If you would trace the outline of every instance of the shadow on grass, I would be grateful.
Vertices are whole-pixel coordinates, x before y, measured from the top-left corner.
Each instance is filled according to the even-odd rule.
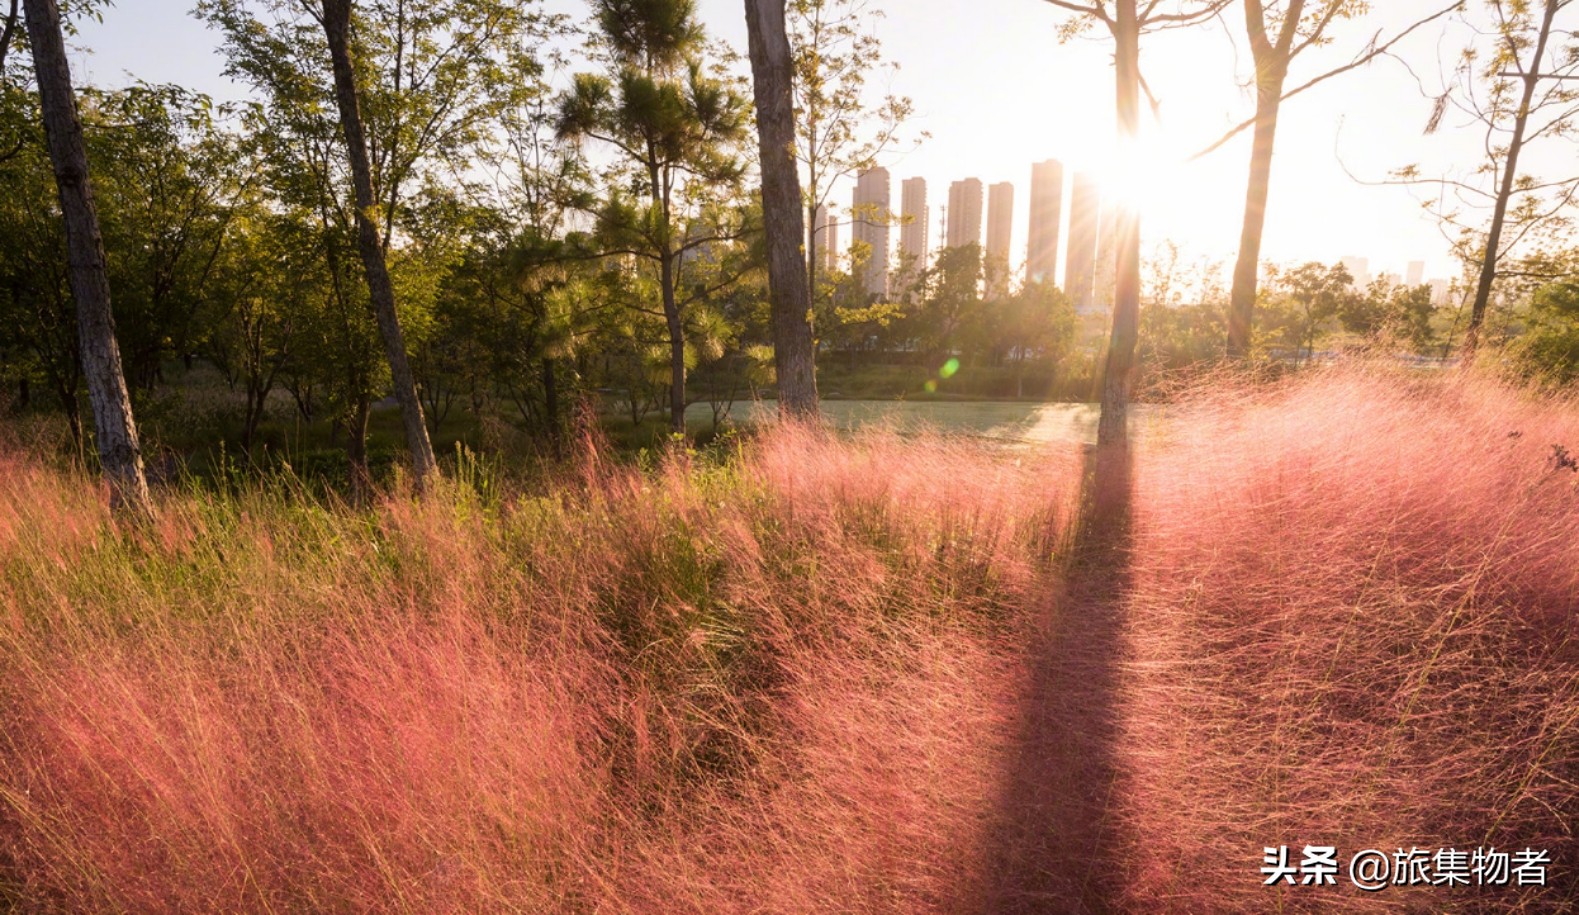
[[[1089,450],[1082,487],[1082,507],[1069,550],[1063,592],[1049,602],[1036,630],[1020,721],[1022,730],[993,821],[999,826],[988,853],[982,912],[1104,912],[1116,910],[1123,879],[1114,850],[1121,838],[1112,814],[1116,779],[1117,691],[1122,657],[1122,630],[1130,586],[1132,457],[1127,453],[1103,453]]]

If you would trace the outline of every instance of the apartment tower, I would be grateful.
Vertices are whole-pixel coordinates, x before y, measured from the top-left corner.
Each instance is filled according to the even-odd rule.
[[[1057,284],[1057,264],[1063,191],[1063,167],[1057,159],[1033,164],[1032,171],[1026,274],[1027,282],[1043,282]]]
[[[1088,174],[1078,172],[1073,176],[1070,206],[1070,230],[1066,255],[1066,273],[1064,290],[1077,310],[1090,310],[1094,304],[1094,275],[1099,224],[1100,192],[1094,179]]]
[[[908,288],[926,265],[929,246],[929,226],[930,210],[927,203],[927,188],[925,179],[919,176],[903,180],[901,187],[901,213],[904,221],[900,231],[900,247],[906,272],[902,281],[902,287]]]
[[[985,250],[987,275],[990,283],[990,291],[999,295],[1006,293],[1011,269],[1010,254],[1012,239],[1013,206],[1014,188],[1011,182],[999,182],[990,187],[988,197],[988,219]]]
[[[949,194],[946,247],[962,247],[968,244],[981,245],[982,235],[983,186],[979,179],[971,178],[951,183]]]
[[[890,177],[887,169],[879,167],[861,173],[857,179],[851,216],[853,242],[860,242],[869,247],[868,259],[860,268],[862,286],[868,295],[885,300],[888,294],[889,226],[891,220],[890,199]]]

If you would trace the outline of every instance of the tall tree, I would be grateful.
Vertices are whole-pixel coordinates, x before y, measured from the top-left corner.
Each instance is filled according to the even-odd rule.
[[[80,351],[95,421],[95,430],[102,469],[110,486],[112,509],[123,514],[144,514],[151,509],[138,435],[115,334],[105,254],[97,218],[87,156],[66,56],[60,14],[55,0],[26,0],[26,20],[38,85],[45,131],[65,223],[71,286],[76,299]]]
[[[1534,134],[1566,132],[1577,95],[1563,84],[1579,69],[1579,57],[1571,46],[1551,64],[1559,70],[1548,70],[1548,51],[1557,14],[1572,0],[1545,0],[1537,17],[1528,0],[1493,0],[1501,41],[1484,76],[1493,81],[1491,109],[1486,121],[1494,128],[1512,116],[1491,216],[1482,250],[1471,313],[1464,340],[1464,353],[1470,357],[1476,348],[1504,248],[1503,234],[1511,201],[1520,189],[1519,158],[1528,139],[1532,112],[1556,104],[1562,112],[1557,119],[1540,125]],[[1507,85],[1511,75],[1520,86],[1517,105],[1509,109]],[[1556,81],[1543,99],[1537,100],[1537,91],[1543,79]],[[1564,205],[1572,200],[1575,189],[1571,182],[1560,199]],[[1527,182],[1525,189],[1533,189],[1534,182]]]
[[[1187,26],[1216,16],[1231,0],[1065,0],[1045,0],[1055,6],[1079,14],[1066,25],[1064,35],[1071,36],[1098,22],[1109,32],[1115,47],[1115,106],[1118,145],[1126,168],[1145,167],[1138,162],[1141,78],[1140,67],[1140,36],[1149,31]],[[1127,449],[1127,420],[1139,323],[1140,277],[1140,215],[1134,203],[1126,200],[1116,207],[1114,313],[1102,384],[1098,437],[1098,448]]]
[[[1486,22],[1466,14],[1463,22],[1473,35],[1448,83],[1437,96],[1425,133],[1434,133],[1452,109],[1484,128],[1484,158],[1466,174],[1427,177],[1413,164],[1395,170],[1385,183],[1434,186],[1438,191],[1426,205],[1439,217],[1469,275],[1473,294],[1463,346],[1466,357],[1475,352],[1500,278],[1527,282],[1564,276],[1547,272],[1549,257],[1516,257],[1520,249],[1572,227],[1571,205],[1579,196],[1579,174],[1571,170],[1563,177],[1539,177],[1523,169],[1525,155],[1537,141],[1570,138],[1579,121],[1579,50],[1574,23],[1557,21],[1573,0],[1485,0]]]
[[[764,223],[766,237],[779,412],[787,417],[814,417],[818,410],[813,338],[810,320],[810,280],[802,250],[805,233],[799,177],[795,157],[795,123],[793,101],[793,61],[786,31],[785,0],[745,0],[760,150]]]
[[[685,262],[698,260],[702,249],[741,237],[744,224],[703,217],[722,214],[737,191],[743,170],[733,154],[746,133],[747,104],[733,88],[708,72],[701,61],[706,36],[696,19],[693,0],[595,0],[595,10],[610,74],[579,74],[560,102],[558,134],[569,139],[595,139],[611,147],[620,157],[610,175],[612,187],[599,221],[610,253],[632,255],[654,265],[658,273],[660,301],[668,336],[670,430],[679,436],[685,433],[687,354],[687,316],[680,290]],[[640,206],[626,196],[624,189],[634,187],[645,200]]]
[[[358,242],[371,301],[389,364],[395,397],[399,405],[412,462],[414,481],[419,490],[439,473],[395,306],[394,292],[378,224],[371,169],[350,50],[351,0],[323,0],[322,20],[331,58],[337,102],[352,174]]]
[[[1290,89],[1286,86],[1292,62],[1307,50],[1329,43],[1328,29],[1337,21],[1358,17],[1370,8],[1365,0],[1243,0],[1244,21],[1254,66],[1256,104],[1254,117],[1232,128],[1199,155],[1215,150],[1248,127],[1253,134],[1240,244],[1231,287],[1226,351],[1229,358],[1243,358],[1249,354],[1276,134],[1282,103],[1320,83],[1357,68],[1389,52],[1394,45],[1419,28],[1461,6],[1463,0],[1454,0],[1384,40],[1377,34],[1351,59]]]
[[[836,183],[875,166],[879,157],[897,143],[914,106],[909,97],[889,93],[870,101],[866,88],[868,77],[885,69],[874,24],[883,15],[865,0],[787,0],[787,27],[794,60],[793,88],[796,123],[795,154],[803,170],[805,254],[810,293],[819,300],[819,251],[827,244],[816,221],[817,210],[828,203]],[[870,221],[880,215],[868,213],[859,216]],[[831,293],[832,285],[825,282],[821,287]]]

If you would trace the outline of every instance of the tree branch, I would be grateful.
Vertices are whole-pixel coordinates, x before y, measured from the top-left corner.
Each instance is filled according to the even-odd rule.
[[[1280,97],[1280,102],[1293,98],[1330,79],[1356,69],[1389,52],[1391,48],[1414,31],[1462,7],[1462,0],[1456,0],[1452,4],[1423,19],[1419,20],[1383,44],[1377,45],[1374,37],[1368,50],[1345,64],[1314,77],[1293,89],[1284,92]],[[1255,124],[1256,118],[1250,117],[1231,128],[1210,144],[1191,156],[1185,161],[1195,161],[1215,151]]]

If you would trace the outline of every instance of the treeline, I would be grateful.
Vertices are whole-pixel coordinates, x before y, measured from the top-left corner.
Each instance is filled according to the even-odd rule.
[[[883,66],[869,11],[857,0],[752,0],[750,67],[703,30],[691,0],[594,0],[584,20],[505,0],[202,0],[193,11],[219,35],[228,76],[247,89],[247,102],[222,105],[186,87],[139,84],[115,90],[65,87],[81,127],[122,369],[133,407],[150,408],[168,391],[218,387],[233,416],[224,437],[250,459],[272,421],[328,428],[355,486],[366,485],[375,405],[393,392],[418,474],[446,426],[508,425],[545,450],[558,448],[576,405],[592,401],[636,427],[660,415],[673,435],[686,433],[686,407],[707,401],[716,420],[739,398],[786,392],[787,353],[798,346],[793,399],[814,411],[817,393],[807,351],[847,395],[863,393],[863,366],[912,366],[911,386],[1002,396],[1095,397],[1099,378],[1182,369],[1252,346],[1251,354],[1301,363],[1326,346],[1392,347],[1422,356],[1447,355],[1466,329],[1509,345],[1513,366],[1563,379],[1574,372],[1572,258],[1550,243],[1539,256],[1499,251],[1489,313],[1478,281],[1487,248],[1466,228],[1460,251],[1473,292],[1442,308],[1424,287],[1355,289],[1341,267],[1314,264],[1250,273],[1256,336],[1247,344],[1242,269],[1228,292],[1204,274],[1185,285],[1154,257],[1145,280],[1119,282],[1116,315],[1077,315],[1058,288],[1015,280],[972,245],[894,267],[890,297],[870,297],[860,281],[868,253],[858,242],[838,265],[819,255],[814,216],[836,185],[905,140],[910,100],[865,92],[865,78]],[[41,59],[21,22],[46,24],[56,0],[29,0],[6,19],[0,88],[0,384],[11,409],[60,413],[77,453],[87,455],[95,429],[84,417],[91,390],[58,161],[42,116]],[[1548,237],[1561,222],[1523,204],[1508,212],[1518,240]],[[1110,353],[1135,345],[1129,304],[1138,297],[1138,369],[1115,369]],[[95,11],[89,2],[70,4],[64,24]],[[1139,256],[1124,257],[1119,280],[1141,269]]]
[[[686,406],[708,400],[718,415],[734,400],[773,392],[775,365],[750,92],[726,50],[706,37],[689,3],[598,2],[588,23],[505,2],[376,0],[349,8],[357,101],[370,174],[371,206],[359,208],[323,14],[300,4],[205,0],[195,12],[220,34],[229,76],[248,88],[251,101],[225,105],[179,85],[77,90],[125,376],[136,406],[216,375],[234,396],[233,445],[249,455],[284,401],[302,423],[332,424],[356,478],[367,475],[369,420],[394,383],[359,240],[361,215],[371,223],[386,265],[402,337],[430,436],[461,416],[502,418],[553,448],[575,404],[591,395],[634,424],[660,414],[682,433]],[[60,205],[31,76],[11,58],[2,117],[8,154],[0,166],[0,376],[12,408],[63,414],[77,451],[84,454],[93,429],[84,419],[85,383]],[[970,251],[947,253],[900,303],[862,302],[845,271],[817,274],[811,295],[824,359],[879,361],[899,352],[937,363],[962,354],[973,364],[1031,366],[1038,392],[1073,345],[1072,314],[1055,288],[1029,287],[1003,299],[983,300]],[[881,148],[865,145],[824,167],[849,172]],[[825,35],[833,42],[858,24],[853,16]]]

